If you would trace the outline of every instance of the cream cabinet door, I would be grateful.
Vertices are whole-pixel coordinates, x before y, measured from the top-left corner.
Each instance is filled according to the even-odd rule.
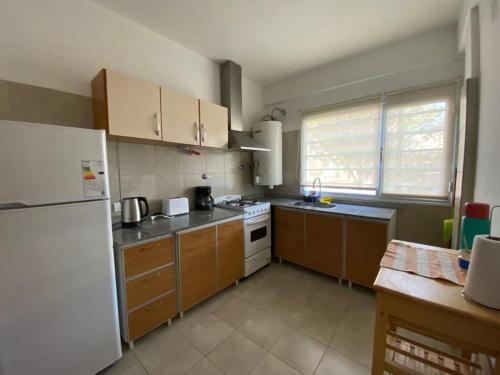
[[[199,116],[199,100],[187,94],[167,87],[161,87],[162,116],[162,127],[163,141],[168,142],[195,145],[200,145]]]
[[[108,105],[108,129],[110,135],[156,140],[161,140],[161,112],[160,87],[152,83],[133,78],[111,70],[106,70],[107,103]]]
[[[200,131],[201,145],[209,147],[226,148],[228,147],[228,109],[224,107],[206,101],[200,100]]]

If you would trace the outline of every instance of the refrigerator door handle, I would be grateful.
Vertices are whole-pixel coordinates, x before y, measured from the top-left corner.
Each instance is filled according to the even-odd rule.
[[[0,203],[0,210],[14,209],[25,208],[29,207],[28,205],[22,202],[12,202],[8,203]]]

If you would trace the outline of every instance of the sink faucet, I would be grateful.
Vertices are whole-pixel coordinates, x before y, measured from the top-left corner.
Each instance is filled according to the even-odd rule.
[[[315,193],[316,180],[317,182],[318,180],[319,188],[319,192],[318,197],[321,197],[321,189],[322,189],[321,185],[321,181],[319,177],[317,177],[313,180],[313,184],[312,188]]]

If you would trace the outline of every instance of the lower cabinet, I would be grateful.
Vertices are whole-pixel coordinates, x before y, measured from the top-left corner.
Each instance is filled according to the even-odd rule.
[[[244,263],[244,253],[243,220],[237,219],[202,228],[185,231],[178,234],[179,281],[179,302],[179,312],[183,313],[185,311],[206,299],[218,291],[228,286],[243,277]]]
[[[207,228],[190,231],[178,235],[180,284],[180,311],[182,312],[202,301],[212,295],[216,290],[216,227],[212,226]]]
[[[302,265],[305,265],[305,251],[304,247],[305,229],[305,215],[303,211],[287,209],[276,208],[274,214],[274,223],[273,221],[275,238],[275,255],[280,258]]]
[[[123,340],[133,347],[133,341],[162,324],[170,321],[179,312],[183,312],[242,278],[244,274],[244,243],[243,220],[239,217],[197,228],[178,232],[177,237],[171,236],[133,246],[115,247],[115,255],[121,335]]]
[[[329,214],[320,214],[310,213],[299,210],[276,208],[274,213],[275,243],[275,256],[286,260],[335,277],[342,277],[343,230],[343,221],[342,217]]]
[[[177,313],[176,268],[174,252],[174,238],[171,236],[166,238],[129,247],[119,248],[115,252],[121,332],[122,339],[132,346],[134,340],[162,324],[170,321]]]
[[[305,266],[317,271],[333,276],[341,278],[343,275],[343,228],[344,222],[342,217],[336,216],[329,214],[311,214],[307,213],[305,216],[305,257],[306,257]]]
[[[387,244],[394,236],[394,220],[383,220],[355,218],[326,213],[311,213],[304,210],[284,208],[274,208],[274,224],[275,238],[274,249],[277,257],[323,273],[365,286],[372,287],[379,269],[381,259],[386,249]]]
[[[390,228],[388,222],[375,221],[358,219],[346,219],[346,279],[355,283],[363,285],[368,287],[372,287],[380,267],[380,262],[385,252],[388,242],[393,238],[390,235]]]
[[[240,279],[244,276],[244,243],[243,220],[236,220],[217,225],[217,290],[223,289]]]
[[[176,301],[176,297],[175,293],[171,293],[133,311],[128,314],[129,334],[130,341],[141,336],[152,329],[166,322],[177,314]]]

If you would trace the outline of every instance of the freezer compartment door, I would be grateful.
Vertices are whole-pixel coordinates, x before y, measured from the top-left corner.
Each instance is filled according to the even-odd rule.
[[[17,122],[0,121],[0,209],[7,204],[13,204],[36,205],[100,199],[105,199],[109,197],[108,176],[105,135],[102,131]]]
[[[105,200],[73,204],[0,211],[0,374],[93,374],[108,366],[121,357],[114,268],[109,205]]]

